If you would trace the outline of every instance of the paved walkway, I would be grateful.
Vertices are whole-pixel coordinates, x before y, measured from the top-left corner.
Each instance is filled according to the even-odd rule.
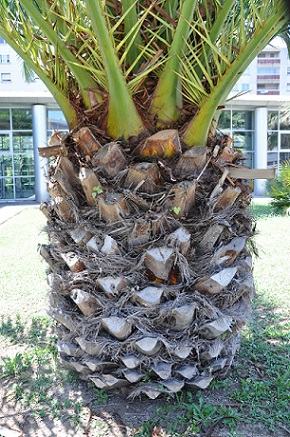
[[[38,208],[39,205],[36,203],[32,203],[34,204],[8,204],[10,205],[5,204],[2,207],[0,203],[0,225],[1,225],[9,220],[13,217],[19,214],[26,208]]]
[[[272,198],[270,197],[264,197],[258,196],[260,197],[254,197],[253,200],[255,204],[269,204],[271,202]]]

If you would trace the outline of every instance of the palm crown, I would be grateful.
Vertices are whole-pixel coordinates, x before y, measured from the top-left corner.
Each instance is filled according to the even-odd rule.
[[[50,0],[1,0],[0,34],[18,53],[43,81],[54,96],[66,117],[70,127],[76,126],[83,117],[83,109],[87,110],[87,117],[96,123],[98,115],[106,113],[106,118],[103,122],[109,135],[114,138],[136,136],[147,126],[178,124],[189,122],[184,130],[183,139],[188,146],[203,144],[206,140],[210,124],[218,108],[224,101],[239,76],[259,52],[276,34],[281,33],[287,38],[288,16],[286,2],[282,0],[189,0],[178,1],[174,0],[111,0],[106,2],[99,0],[65,0],[61,2]],[[144,106],[150,108],[147,120],[140,114]]]

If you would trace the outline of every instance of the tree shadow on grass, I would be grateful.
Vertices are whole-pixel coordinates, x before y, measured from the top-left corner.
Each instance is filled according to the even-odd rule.
[[[56,350],[49,319],[32,320],[30,326],[22,326],[20,318],[16,321],[2,321],[0,328],[1,338],[14,348],[14,353],[1,364],[0,431],[2,426],[19,431],[19,435],[32,436],[36,435],[63,436],[106,436],[119,437],[123,436],[156,437],[170,436],[245,437],[256,435],[260,437],[283,437],[289,434],[289,401],[288,396],[289,364],[289,320],[284,312],[260,295],[256,301],[252,320],[244,331],[241,350],[234,367],[224,379],[215,381],[209,390],[202,392],[184,391],[173,398],[159,399],[155,401],[144,399],[127,400],[120,393],[108,394],[85,382],[80,381],[76,375],[58,367]],[[19,345],[26,347],[25,351],[17,352]]]

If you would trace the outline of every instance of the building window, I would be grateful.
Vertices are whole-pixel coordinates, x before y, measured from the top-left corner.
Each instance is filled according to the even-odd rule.
[[[61,110],[55,109],[48,109],[47,117],[48,121],[48,137],[51,135],[54,130],[65,132],[67,132],[68,128],[67,123],[63,114]]]
[[[268,117],[267,115],[268,123],[268,129],[271,130],[278,130],[279,116],[279,112],[277,111],[268,111]]]
[[[268,167],[272,167],[279,168],[282,163],[290,158],[290,115],[288,111],[268,110],[268,155],[267,157]]]
[[[237,83],[233,89],[234,92],[242,92],[249,91],[250,89],[250,84],[248,83]]]
[[[38,79],[39,81],[39,78],[34,72],[29,70],[25,74],[25,81],[29,83],[33,83],[37,81]]]
[[[243,152],[244,158],[244,165],[248,167],[253,168],[254,158],[254,132],[253,111],[244,110],[224,110],[221,114],[219,119],[218,126],[221,131],[229,135],[233,138],[233,143],[235,147]]]
[[[9,151],[10,147],[10,143],[9,134],[0,133],[0,153]]]
[[[276,132],[268,132],[268,151],[277,151],[278,149],[278,133]]]
[[[258,58],[278,58],[279,56],[279,51],[264,51],[258,54]]]
[[[2,83],[6,83],[11,82],[11,73],[1,73],[1,81]]]
[[[8,54],[0,54],[0,63],[3,64],[9,64],[10,62],[10,55]]]
[[[252,111],[232,111],[232,129],[235,129],[252,130],[252,126],[253,120],[252,121],[253,115]]]
[[[222,131],[227,130],[231,131],[231,111],[229,110],[223,110],[220,115],[218,123],[218,126]]]
[[[289,111],[280,111],[280,128],[281,130],[285,130],[290,131],[290,116]]]
[[[26,109],[21,108],[17,109],[13,109],[12,112],[12,129],[15,130],[30,130],[32,126],[32,113],[30,109]]]
[[[280,147],[281,149],[285,149],[290,150],[290,133],[281,133],[281,142]]]
[[[258,89],[263,90],[275,90],[279,89],[279,83],[267,83],[269,84],[262,83],[258,83],[257,86]]]
[[[258,83],[257,86],[257,94],[260,95],[279,95],[280,91],[280,84],[278,83],[274,83],[271,81],[267,80],[267,83]]]
[[[0,131],[3,130],[9,130],[10,128],[10,110],[8,109],[0,109]]]
[[[248,91],[250,90],[250,86],[249,83],[242,83],[241,86],[241,91],[244,92],[244,91]]]
[[[258,59],[258,64],[260,65],[264,64],[265,65],[275,65],[279,64],[280,66],[280,59],[278,58],[273,58],[271,59]]]
[[[280,67],[268,66],[266,67],[257,67],[257,74],[260,75],[271,75],[276,76],[274,75],[279,75],[280,71]]]
[[[6,41],[2,38],[0,36],[0,44],[6,44]]]
[[[0,200],[34,199],[34,158],[32,132],[32,113],[30,108],[0,108]]]

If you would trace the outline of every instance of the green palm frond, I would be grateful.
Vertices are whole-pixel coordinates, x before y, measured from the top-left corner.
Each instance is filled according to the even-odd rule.
[[[182,105],[179,79],[178,74],[181,67],[181,61],[180,57],[185,51],[187,40],[191,32],[191,22],[198,5],[197,0],[185,0],[180,7],[180,15],[170,47],[168,49],[168,60],[162,72],[156,88],[154,94],[151,106],[151,112],[163,122],[174,121],[178,119],[180,110]]]
[[[169,125],[183,120],[183,103],[186,102],[187,113],[191,106],[193,117],[185,131],[184,140],[190,146],[205,142],[209,127],[219,105],[223,104],[236,81],[252,60],[270,41],[273,37],[280,33],[290,48],[290,32],[287,0],[184,0],[81,0],[0,0],[0,34],[24,60],[27,66],[37,74],[55,97],[72,127],[79,122],[84,110],[100,107],[107,115],[107,129],[112,138],[139,134],[148,122],[142,121],[134,101],[141,95],[147,95],[146,104],[156,125]]]
[[[211,31],[199,13],[196,22],[191,25],[194,38],[194,45],[188,44],[188,51],[183,58],[183,67],[182,78],[184,85],[186,98],[198,108],[196,114],[190,123],[185,133],[184,139],[187,144],[203,144],[206,140],[209,128],[207,117],[213,118],[219,105],[224,103],[228,95],[241,74],[258,54],[273,37],[283,30],[288,23],[288,18],[285,14],[284,2],[279,0],[275,3],[271,0],[262,3],[256,0],[241,0],[235,2],[231,11],[223,22],[223,29],[214,43],[210,37]],[[219,8],[220,13],[224,14],[223,7]],[[195,133],[198,128],[199,136]]]
[[[22,61],[22,70],[23,76],[26,82],[28,83],[32,83],[35,79],[35,74],[32,68],[29,67],[28,64]]]

